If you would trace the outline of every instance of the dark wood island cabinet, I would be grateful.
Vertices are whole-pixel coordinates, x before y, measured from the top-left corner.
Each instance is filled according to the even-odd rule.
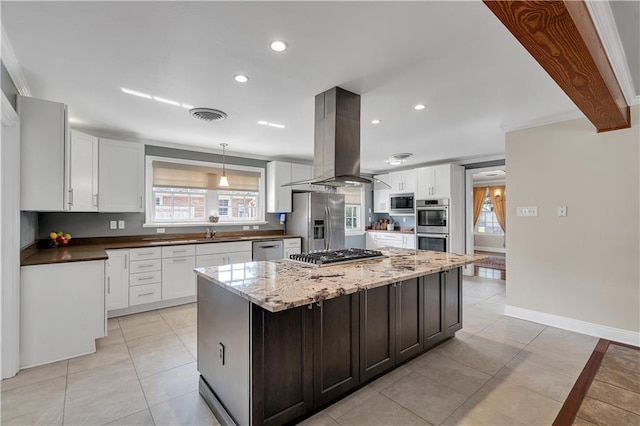
[[[221,423],[279,425],[296,421],[322,408],[454,335],[462,327],[461,266],[471,261],[474,256],[459,256],[454,264],[448,256],[450,270],[437,267],[437,272],[403,278],[421,272],[419,268],[408,274],[389,274],[393,266],[394,255],[409,257],[418,254],[429,257],[428,252],[394,249],[388,259],[367,262],[372,274],[376,275],[374,264],[386,275],[384,284],[362,282],[359,287],[339,287],[335,296],[329,296],[329,288],[338,281],[358,278],[356,274],[350,274],[361,265],[348,265],[321,269],[301,266],[284,261],[251,263],[234,265],[215,267],[216,278],[211,277],[214,268],[198,269],[198,368],[201,374],[201,392]],[[291,271],[291,281],[300,286],[295,304],[284,297],[276,298],[264,294],[264,289],[243,296],[236,293],[247,290],[247,276],[264,277],[264,268],[284,274]],[[321,282],[320,290],[306,300],[303,286],[315,286],[325,276],[329,282]],[[276,310],[273,305],[299,305]],[[234,266],[240,279],[234,284]],[[256,304],[258,295],[268,301]],[[272,290],[273,281],[264,284]]]

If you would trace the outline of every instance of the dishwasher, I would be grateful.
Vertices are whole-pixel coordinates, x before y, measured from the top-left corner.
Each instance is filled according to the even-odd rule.
[[[282,259],[284,255],[283,244],[283,240],[273,240],[269,241],[261,241],[253,242],[252,251],[252,261],[259,261],[278,260]]]

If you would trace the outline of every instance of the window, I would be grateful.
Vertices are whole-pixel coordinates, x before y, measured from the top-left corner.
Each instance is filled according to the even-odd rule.
[[[218,225],[228,223],[264,222],[264,169],[255,167],[226,165],[226,173],[229,183],[229,187],[219,187],[218,185],[222,171],[222,164],[197,161],[172,159],[148,156],[147,161],[146,183],[148,198],[146,213],[146,225],[155,225],[183,224],[190,225],[199,224],[208,225],[210,215],[219,217]]]
[[[338,188],[338,193],[344,194],[345,198],[345,231],[347,234],[352,233],[360,233],[364,231],[362,211],[363,213],[363,208],[362,204],[364,201],[363,187],[352,187],[348,186],[344,187]]]
[[[488,190],[486,196],[476,227],[476,233],[482,234],[505,235],[497,220],[494,210],[490,195],[489,195]]]

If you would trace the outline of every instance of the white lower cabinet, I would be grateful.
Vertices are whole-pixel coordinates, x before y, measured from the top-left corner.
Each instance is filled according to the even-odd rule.
[[[129,292],[130,306],[134,306],[144,304],[156,302],[160,301],[162,298],[162,291],[160,283],[154,283],[152,284],[147,284],[135,286],[130,287]]]
[[[244,241],[240,242],[216,243],[196,245],[196,267],[218,266],[223,265],[237,263],[252,262],[252,243],[249,241]]]
[[[106,323],[105,308],[105,260],[74,262],[27,266],[21,267],[20,334],[20,367],[25,368],[95,352],[95,339],[105,336]]]
[[[189,256],[162,259],[162,300],[167,300],[196,295],[196,276],[193,270],[196,266],[195,260],[195,256]]]
[[[129,250],[110,250],[106,252],[109,258],[105,261],[106,308],[107,310],[120,309],[125,308],[129,306],[129,280],[130,282],[128,262]]]
[[[416,242],[415,235],[390,232],[366,232],[366,249],[375,249],[383,247],[390,247],[411,249],[415,249]]]
[[[301,253],[301,238],[290,238],[283,240],[284,252],[284,258],[289,260],[290,255],[297,254]]]

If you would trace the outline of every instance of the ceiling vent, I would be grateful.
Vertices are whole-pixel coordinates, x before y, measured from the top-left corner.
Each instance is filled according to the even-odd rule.
[[[213,121],[219,121],[223,120],[228,116],[225,112],[218,110],[210,108],[193,108],[189,110],[189,114],[197,118],[208,122]]]

